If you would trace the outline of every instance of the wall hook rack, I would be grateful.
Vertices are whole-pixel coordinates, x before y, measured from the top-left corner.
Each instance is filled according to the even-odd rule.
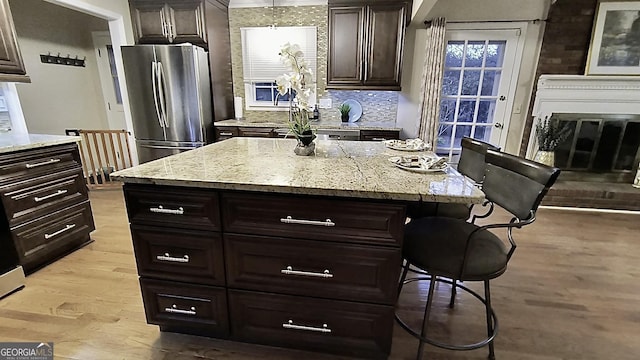
[[[78,66],[85,67],[86,56],[81,59],[80,60],[76,54],[75,58],[71,58],[68,53],[66,57],[60,56],[60,53],[53,55],[49,52],[47,55],[41,54],[40,57],[42,63],[58,64],[63,65]]]

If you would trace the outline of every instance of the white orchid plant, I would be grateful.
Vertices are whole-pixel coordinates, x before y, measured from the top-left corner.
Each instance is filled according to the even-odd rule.
[[[286,66],[290,67],[292,71],[279,76],[276,80],[277,89],[279,93],[275,100],[277,105],[278,97],[289,94],[290,113],[289,126],[290,131],[303,145],[307,145],[312,142],[315,137],[309,121],[309,111],[311,111],[309,101],[313,91],[306,85],[312,83],[312,72],[305,60],[299,45],[287,43],[282,46],[280,53],[281,60]]]

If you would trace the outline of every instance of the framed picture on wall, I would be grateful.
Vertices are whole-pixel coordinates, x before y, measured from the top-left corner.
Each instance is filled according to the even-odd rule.
[[[640,75],[640,1],[608,1],[600,0],[598,5],[594,23],[586,71],[586,75]]]

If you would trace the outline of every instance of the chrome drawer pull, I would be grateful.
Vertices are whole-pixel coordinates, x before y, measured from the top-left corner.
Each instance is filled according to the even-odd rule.
[[[65,194],[69,191],[67,190],[58,190],[57,192],[41,197],[34,197],[34,201],[36,202],[40,202],[45,200],[51,198],[61,195]]]
[[[173,304],[170,308],[168,307],[163,310],[168,313],[172,313],[195,316],[197,314],[196,312],[196,308],[194,307],[190,307],[190,310],[186,310],[180,309],[177,308],[177,305]]]
[[[233,133],[227,132],[222,132],[218,135],[223,136],[233,136]]]
[[[190,260],[188,255],[184,255],[184,256],[179,258],[177,257],[173,257],[168,253],[163,254],[165,255],[158,255],[156,256],[157,260],[171,262],[184,263],[188,263]]]
[[[176,211],[176,209],[164,209],[162,205],[161,205],[156,208],[150,208],[149,210],[154,213],[170,214],[177,215],[183,215],[184,211],[183,207],[179,207]]]
[[[325,269],[323,273],[310,272],[302,271],[297,271],[293,270],[292,266],[288,266],[286,267],[288,268],[280,270],[282,274],[291,275],[306,276],[311,277],[332,278],[334,275],[330,273],[330,271]]]
[[[61,159],[57,158],[53,159],[52,157],[52,159],[40,163],[30,164],[28,163],[25,165],[27,169],[33,168],[46,165],[53,164],[61,161]]]
[[[46,234],[45,232],[44,237],[45,239],[49,239],[56,236],[73,228],[77,226],[74,224],[70,224],[72,225],[67,225],[62,229],[55,232],[51,234]]]
[[[309,331],[327,333],[331,333],[332,331],[333,330],[329,329],[327,324],[323,324],[321,328],[317,327],[313,327],[293,324],[293,320],[289,320],[288,323],[286,323],[282,324],[282,327],[288,329],[302,330]]]
[[[294,219],[290,216],[285,217],[287,218],[282,218],[280,219],[281,223],[292,224],[312,225],[319,226],[324,226],[331,227],[335,226],[335,223],[330,220],[332,219],[326,219],[325,221],[321,221],[303,220]]]

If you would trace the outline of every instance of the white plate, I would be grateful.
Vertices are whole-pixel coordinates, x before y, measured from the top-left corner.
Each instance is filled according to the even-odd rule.
[[[387,159],[396,166],[404,170],[420,173],[427,173],[444,172],[449,166],[446,162],[443,167],[435,168],[428,168],[429,163],[434,162],[432,161],[437,161],[437,158],[425,156],[418,156],[420,159],[419,163],[421,167],[410,167],[402,165],[401,160],[402,157],[398,156],[394,156]]]
[[[349,122],[356,122],[361,118],[362,112],[362,107],[360,103],[356,100],[352,99],[348,99],[343,102],[343,104],[348,104],[350,107],[349,118]]]
[[[430,147],[426,143],[422,142],[418,147],[412,147],[411,143],[407,144],[406,140],[385,140],[384,143],[386,147],[394,150],[407,151],[423,151],[428,149]]]

